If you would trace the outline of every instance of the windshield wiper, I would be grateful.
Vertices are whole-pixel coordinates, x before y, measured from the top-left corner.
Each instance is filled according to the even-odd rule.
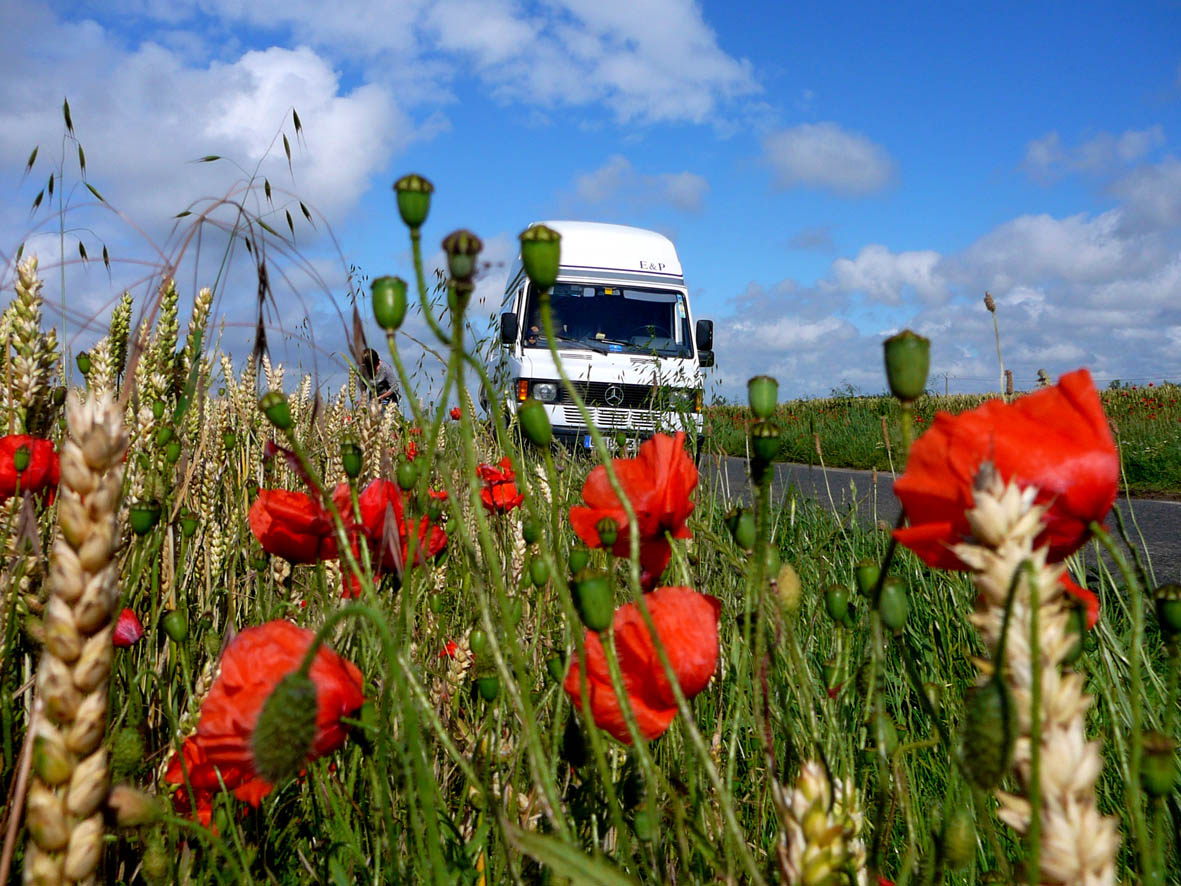
[[[556,335],[555,339],[559,341],[571,343],[575,344],[599,353],[606,354],[610,352],[604,347],[600,347],[597,342],[592,342],[586,339],[562,335]]]

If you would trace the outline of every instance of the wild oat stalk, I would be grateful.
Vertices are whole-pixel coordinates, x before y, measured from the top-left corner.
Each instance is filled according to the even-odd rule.
[[[982,474],[973,509],[967,515],[978,544],[956,544],[954,553],[974,570],[973,580],[979,594],[972,620],[987,643],[994,649],[1002,635],[1007,598],[1015,576],[1017,581],[1004,648],[1004,661],[996,663],[1011,693],[1016,713],[1014,767],[1019,793],[997,791],[1000,818],[1024,836],[1033,828],[1034,793],[1040,808],[1037,851],[1040,873],[1037,883],[1050,886],[1107,886],[1116,882],[1115,858],[1119,843],[1116,818],[1101,815],[1096,805],[1095,784],[1102,766],[1099,742],[1085,739],[1085,718],[1092,699],[1084,692],[1084,678],[1062,664],[1078,638],[1070,630],[1068,609],[1059,580],[1064,567],[1046,564],[1046,548],[1034,549],[1034,540],[1042,530],[1045,509],[1034,504],[1037,489],[1004,484],[991,469]],[[1035,766],[1033,751],[1033,699],[1039,697],[1040,752]],[[1036,664],[1030,639],[1036,623]],[[1039,791],[1032,791],[1036,774]]]
[[[75,391],[67,402],[68,437],[61,450],[61,488],[58,506],[59,538],[55,541],[49,578],[50,596],[45,619],[46,638],[35,686],[33,777],[28,796],[27,824],[30,837],[25,853],[24,874],[25,883],[57,885],[92,879],[100,860],[103,841],[103,821],[100,807],[107,793],[107,752],[103,745],[108,705],[108,683],[112,654],[113,610],[117,603],[119,574],[114,552],[118,539],[117,517],[122,481],[122,457],[126,447],[121,412],[108,391],[83,402]]]

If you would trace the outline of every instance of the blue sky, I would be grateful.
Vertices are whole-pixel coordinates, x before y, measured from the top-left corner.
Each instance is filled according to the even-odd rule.
[[[1054,375],[1086,364],[1099,379],[1181,380],[1181,6],[1177,4],[836,4],[797,10],[773,3],[693,3],[686,0],[450,0],[341,4],[330,13],[314,1],[122,0],[100,6],[10,0],[0,11],[10,50],[0,63],[0,256],[26,239],[48,268],[59,261],[56,215],[27,213],[62,145],[61,98],[68,95],[92,181],[126,218],[95,212],[75,189],[65,252],[70,316],[105,321],[104,308],[124,285],[148,286],[144,268],[118,260],[176,254],[170,217],[199,197],[225,193],[256,163],[277,188],[277,229],[287,194],[297,194],[318,212],[316,230],[297,225],[296,246],[319,282],[292,265],[276,323],[290,330],[306,313],[316,337],[318,371],[331,379],[344,332],[327,294],[342,294],[349,264],[370,275],[411,271],[388,186],[411,169],[431,178],[438,191],[424,237],[431,250],[452,228],[469,227],[485,238],[490,265],[477,292],[490,313],[521,228],[538,218],[583,218],[653,227],[675,239],[693,293],[695,315],[718,321],[718,362],[711,389],[735,398],[751,373],[777,374],[784,395],[823,395],[836,386],[881,391],[880,340],[908,325],[933,337],[933,372],[953,390],[986,390],[998,375],[991,319],[981,305],[986,288],[997,298],[1005,359],[1022,387],[1043,367]],[[244,351],[252,290],[247,266],[238,263],[218,301],[230,349]],[[111,276],[76,262],[77,240],[108,244],[117,263]],[[182,290],[210,282],[216,235],[207,230],[201,265],[182,264]],[[292,175],[274,138],[282,129],[295,141]],[[34,144],[44,153],[32,176],[19,175]],[[303,120],[304,136],[295,140],[289,117],[294,106]],[[83,348],[95,334],[78,326],[69,340]],[[212,152],[228,159],[211,165],[190,162]],[[277,356],[310,363],[306,350]]]

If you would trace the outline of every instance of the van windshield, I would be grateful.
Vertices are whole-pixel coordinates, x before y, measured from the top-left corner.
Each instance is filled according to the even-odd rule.
[[[603,353],[621,352],[685,358],[692,357],[688,312],[684,293],[673,290],[559,282],[553,286],[551,298],[555,338]],[[523,332],[524,347],[548,347],[541,320],[536,293],[530,285],[524,314],[528,319]]]

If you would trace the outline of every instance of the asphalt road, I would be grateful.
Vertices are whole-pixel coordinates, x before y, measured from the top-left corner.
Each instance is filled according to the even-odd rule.
[[[859,470],[827,469],[797,464],[777,464],[771,489],[773,502],[786,502],[793,493],[812,499],[839,512],[846,512],[855,505],[863,524],[871,526],[881,520],[891,527],[898,517],[900,506],[892,491],[892,477],[888,474]],[[1116,502],[1134,539],[1138,528],[1157,585],[1172,582],[1181,584],[1181,502],[1121,498]],[[747,460],[739,458],[706,458],[702,459],[701,467],[705,484],[716,484],[717,492],[725,502],[750,501]],[[1114,517],[1109,515],[1106,525],[1118,539]],[[1094,563],[1090,544],[1085,555]]]

